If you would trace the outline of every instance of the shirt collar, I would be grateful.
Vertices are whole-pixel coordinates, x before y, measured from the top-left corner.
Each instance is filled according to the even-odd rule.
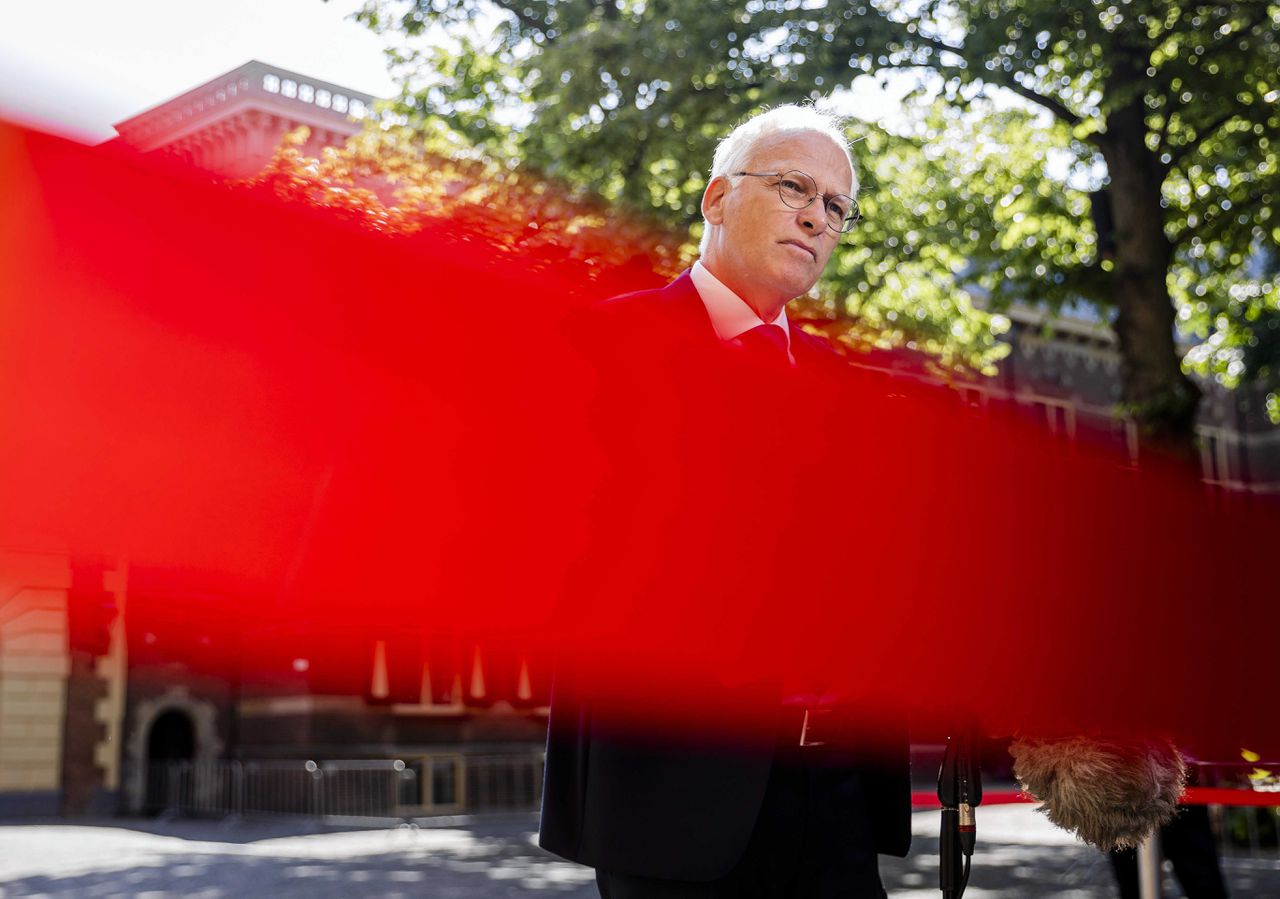
[[[764,323],[751,307],[711,273],[700,261],[695,261],[689,274],[704,305],[719,339],[726,342]],[[786,343],[789,357],[791,353],[791,338],[785,306],[771,324],[780,326],[786,337]]]

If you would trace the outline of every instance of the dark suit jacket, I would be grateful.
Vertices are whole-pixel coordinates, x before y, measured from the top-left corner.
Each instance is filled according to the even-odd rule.
[[[770,716],[781,715],[781,688],[775,684],[703,689],[701,695],[717,707],[759,708],[759,727],[736,730],[731,744],[685,734],[677,724],[667,729],[659,721],[647,735],[628,732],[624,723],[594,699],[585,697],[571,676],[558,676],[553,693],[543,796],[540,844],[554,853],[586,865],[621,873],[676,880],[707,881],[726,875],[742,856],[756,821],[774,759],[779,726]],[[628,373],[682,371],[678,363],[722,352],[703,304],[687,272],[664,288],[617,297],[595,308],[577,330],[585,353],[598,352],[598,364]],[[850,778],[858,777],[869,805],[877,852],[905,856],[910,840],[910,804],[905,732],[878,744],[875,760],[851,747],[844,768]],[[791,346],[799,370],[819,366],[846,368],[837,353],[821,340],[792,327]],[[646,575],[639,564],[623,564],[636,583],[584,585],[604,602],[620,602],[615,589],[631,589],[641,604],[646,590],[666,590],[660,571]],[[604,503],[625,503],[648,492],[648,487],[625,484],[605,493]],[[624,344],[644,353],[644,359],[613,358]],[[635,441],[644,435],[616,435],[619,444],[635,452]],[[660,551],[658,566],[671,561]]]

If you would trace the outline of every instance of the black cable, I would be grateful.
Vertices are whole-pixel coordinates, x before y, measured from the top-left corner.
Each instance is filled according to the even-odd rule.
[[[971,867],[971,858],[965,857],[963,863],[962,875],[959,884],[955,889],[943,890],[944,899],[962,899],[968,884]]]
[[[939,775],[938,797],[942,806],[940,837],[940,885],[944,899],[961,899],[966,891],[971,869],[971,857],[975,851],[976,833],[974,809],[981,803],[982,795],[981,775],[972,732],[962,732],[958,736],[949,737]]]

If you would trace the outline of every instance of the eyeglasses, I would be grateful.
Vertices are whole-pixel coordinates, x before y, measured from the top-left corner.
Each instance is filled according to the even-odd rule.
[[[826,226],[841,234],[849,231],[861,220],[860,209],[855,199],[842,194],[820,194],[814,179],[806,173],[796,170],[780,173],[750,172],[745,171],[733,172],[733,176],[748,176],[778,179],[774,184],[784,205],[794,209],[806,209],[815,199],[821,197],[826,219]]]

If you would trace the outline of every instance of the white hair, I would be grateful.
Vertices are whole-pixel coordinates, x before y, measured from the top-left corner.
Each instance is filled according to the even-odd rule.
[[[727,177],[740,169],[751,152],[764,141],[775,136],[787,134],[816,133],[828,137],[844,153],[852,174],[851,194],[856,195],[858,188],[857,178],[841,117],[820,111],[811,106],[787,104],[764,111],[740,123],[717,144],[710,172],[710,180],[723,176]],[[704,254],[709,244],[710,226],[705,224],[699,251]]]

